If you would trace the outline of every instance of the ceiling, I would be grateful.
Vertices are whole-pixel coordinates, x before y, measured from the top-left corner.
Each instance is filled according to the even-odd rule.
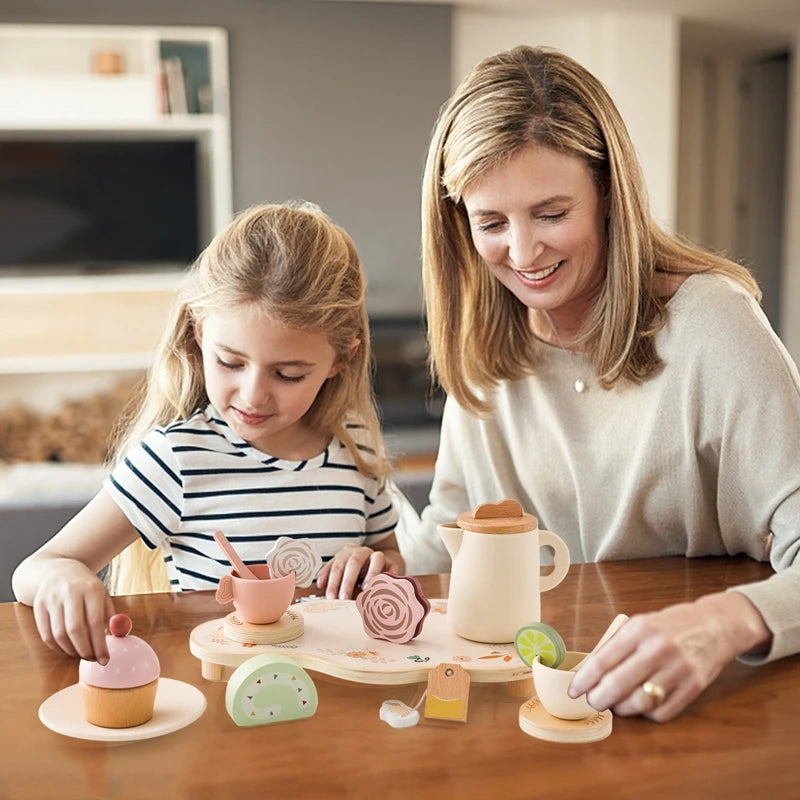
[[[550,0],[405,0],[411,3],[449,5],[485,11],[509,12],[516,14],[561,14],[584,11],[596,13],[600,11],[672,13],[686,21],[720,24],[726,27],[748,29],[755,33],[763,32],[785,34],[789,31],[800,32],[800,0],[560,0],[555,4]],[[397,0],[355,0],[359,2],[397,2]]]

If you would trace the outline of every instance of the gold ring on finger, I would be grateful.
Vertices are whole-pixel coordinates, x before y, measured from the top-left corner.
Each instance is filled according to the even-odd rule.
[[[641,688],[644,693],[655,700],[657,705],[660,705],[666,699],[667,693],[663,686],[653,681],[648,680],[642,684]]]

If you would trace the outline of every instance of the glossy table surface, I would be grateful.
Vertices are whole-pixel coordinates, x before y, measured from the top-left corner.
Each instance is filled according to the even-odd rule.
[[[350,683],[312,672],[319,696],[318,712],[311,719],[245,728],[237,727],[225,710],[225,683],[204,680],[198,660],[189,652],[189,633],[196,625],[227,613],[210,592],[115,597],[116,609],[135,620],[135,632],[151,644],[159,655],[163,676],[194,685],[204,693],[208,706],[198,721],[165,736],[127,743],[103,743],[64,736],[47,729],[37,717],[39,706],[50,695],[77,682],[77,661],[50,651],[38,639],[31,609],[16,603],[0,604],[0,798],[225,798],[261,796],[279,798],[456,798],[754,797],[797,797],[800,789],[800,656],[756,668],[734,663],[724,670],[718,681],[678,718],[662,726],[641,718],[615,718],[609,738],[588,744],[555,744],[528,736],[518,726],[518,711],[527,696],[504,684],[472,684],[466,723],[421,718],[417,726],[396,730],[378,718],[382,701],[395,697],[412,706],[421,700],[425,685],[383,686]],[[557,628],[571,649],[589,650],[615,614],[650,610],[771,574],[768,566],[745,559],[669,559],[574,565],[563,583],[542,597],[542,619]],[[422,585],[427,597],[447,597],[448,576],[423,576]]]

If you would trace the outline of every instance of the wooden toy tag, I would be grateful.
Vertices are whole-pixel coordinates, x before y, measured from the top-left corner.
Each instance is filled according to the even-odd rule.
[[[431,669],[429,674],[425,707],[425,717],[430,718],[466,722],[468,707],[470,680],[469,673],[460,665],[453,663],[442,663]]]

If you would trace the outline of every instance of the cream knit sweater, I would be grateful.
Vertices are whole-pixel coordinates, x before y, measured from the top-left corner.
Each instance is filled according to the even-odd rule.
[[[448,571],[451,562],[434,528],[483,502],[513,497],[538,518],[540,527],[557,533],[568,545],[573,562],[642,558],[672,555],[696,556],[746,554],[757,560],[770,560],[777,574],[762,582],[736,587],[756,604],[773,633],[773,646],[762,662],[800,651],[800,375],[754,299],[727,279],[711,275],[694,275],[686,280],[669,303],[669,321],[655,341],[665,369],[642,385],[621,382],[608,392],[595,383],[590,365],[579,355],[543,344],[535,376],[500,384],[491,397],[495,411],[481,420],[468,414],[451,398],[446,403],[433,488],[419,527],[406,540],[407,559],[417,570]],[[576,378],[585,381],[585,391],[575,391]]]

